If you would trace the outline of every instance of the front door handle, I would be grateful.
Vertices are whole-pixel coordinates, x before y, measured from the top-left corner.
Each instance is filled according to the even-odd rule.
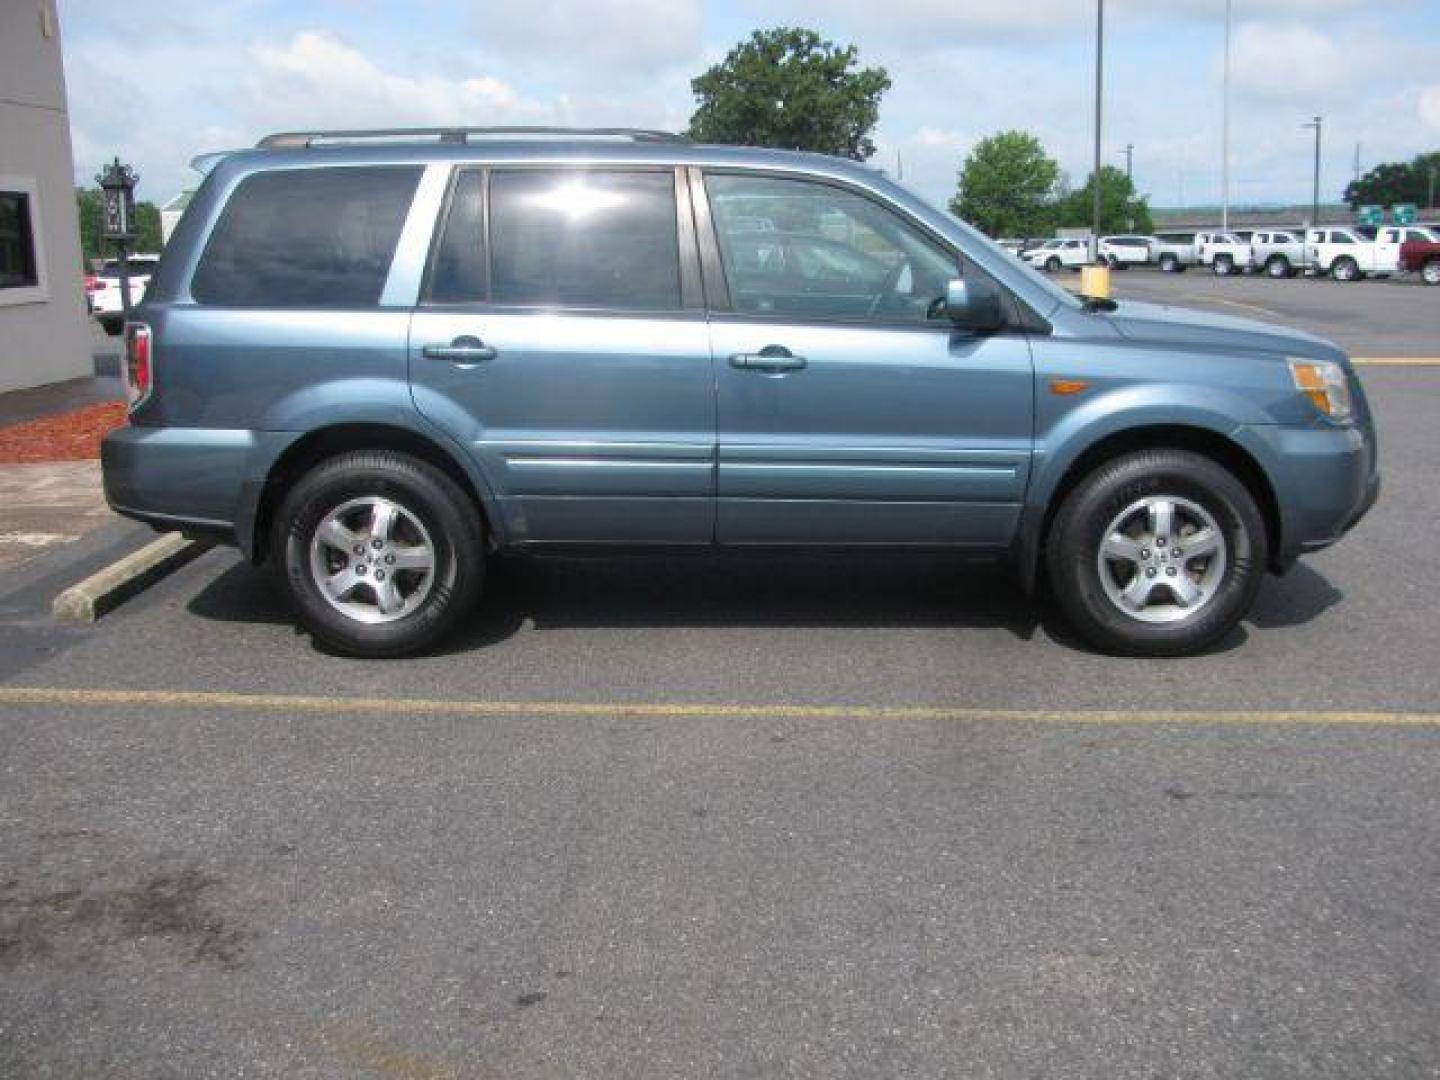
[[[786,347],[772,345],[762,348],[758,353],[741,353],[732,355],[729,359],[730,366],[738,369],[751,370],[772,374],[803,369],[807,364],[806,358],[792,353]]]
[[[429,344],[422,346],[421,353],[424,358],[447,360],[460,365],[474,364],[494,359],[497,355],[496,349],[483,343],[479,338],[469,335],[461,335],[448,344]]]

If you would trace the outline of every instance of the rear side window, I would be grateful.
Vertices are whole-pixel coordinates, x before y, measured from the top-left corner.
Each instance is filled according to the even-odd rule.
[[[490,177],[490,286],[492,302],[499,304],[660,311],[681,308],[681,292],[674,173],[572,170],[495,170]]]
[[[293,308],[310,307],[341,308],[370,307],[378,303],[400,233],[421,172],[417,166],[379,166],[270,171],[249,176],[237,186],[214,229],[192,280],[191,293],[198,302],[219,306]]]

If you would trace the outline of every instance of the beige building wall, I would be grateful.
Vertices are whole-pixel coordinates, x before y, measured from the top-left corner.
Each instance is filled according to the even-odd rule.
[[[25,288],[0,288],[0,392],[50,383],[90,374],[93,370],[91,335],[84,294],[80,242],[73,187],[73,165],[58,19],[53,0],[0,0],[0,192],[19,190],[29,195],[39,284]]]

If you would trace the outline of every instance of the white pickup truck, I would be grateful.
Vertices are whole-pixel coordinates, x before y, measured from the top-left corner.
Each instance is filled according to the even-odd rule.
[[[1250,242],[1233,233],[1227,232],[1197,233],[1195,243],[1199,264],[1210,266],[1215,276],[1224,276],[1247,271],[1252,267],[1252,252]]]
[[[1386,274],[1394,275],[1400,272],[1400,250],[1402,245],[1408,242],[1421,243],[1440,243],[1440,237],[1435,229],[1411,225],[1408,226],[1389,226],[1379,229],[1375,239],[1376,261]]]
[[[1156,241],[1154,237],[1138,235],[1101,236],[1098,245],[1098,257],[1113,269],[1124,269],[1130,266],[1143,265],[1151,262],[1151,250]]]
[[[1388,276],[1397,272],[1399,251],[1398,244],[1393,245],[1393,252],[1386,253],[1378,242],[1368,240],[1352,228],[1323,228],[1307,230],[1305,244],[1308,270],[1317,275],[1330,275],[1335,281],[1350,282],[1361,280],[1367,276]]]
[[[1252,234],[1251,241],[1252,262],[1255,268],[1276,279],[1292,277],[1307,266],[1306,245],[1300,230],[1260,230]]]
[[[1176,233],[1160,234],[1151,249],[1151,260],[1164,272],[1182,272],[1192,265],[1209,265],[1217,275],[1222,276],[1245,270],[1252,264],[1249,243],[1231,233],[1215,231],[1202,231],[1194,233]]]

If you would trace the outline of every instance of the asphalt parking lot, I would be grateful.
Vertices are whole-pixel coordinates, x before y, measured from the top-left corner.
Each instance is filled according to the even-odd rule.
[[[0,578],[0,1077],[577,1077],[1438,1077],[1440,1068],[1440,616],[1436,611],[1440,366],[1381,364],[1362,372],[1380,424],[1385,495],[1350,539],[1266,584],[1252,619],[1214,654],[1182,661],[1126,661],[1087,653],[995,566],[922,555],[505,560],[472,624],[438,656],[371,664],[323,655],[295,632],[269,580],[225,550],[212,551],[90,628],[53,624],[49,597],[124,538],[99,534]],[[1397,284],[1218,279],[1117,274],[1115,293],[1295,322],[1370,358],[1437,356],[1440,291]]]

